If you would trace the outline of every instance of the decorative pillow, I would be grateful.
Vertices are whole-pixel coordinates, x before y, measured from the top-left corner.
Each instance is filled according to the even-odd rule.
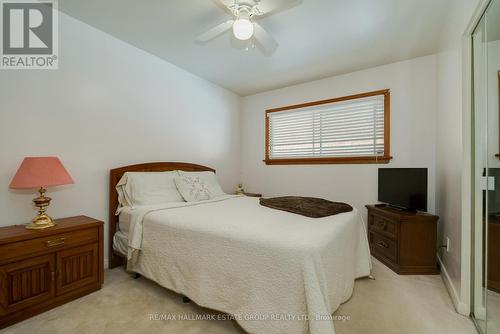
[[[207,186],[203,181],[200,176],[178,176],[174,179],[178,190],[186,202],[193,202],[205,200],[208,200],[212,198],[211,192]]]
[[[132,207],[144,205],[150,205],[174,202],[183,202],[183,199],[176,186],[174,180],[179,175],[177,171],[172,171],[168,172],[129,172],[125,173],[117,185],[117,189],[119,200],[121,206],[128,206]]]
[[[204,183],[210,194],[211,198],[215,198],[226,194],[222,189],[220,185],[214,172],[208,171],[196,172],[192,172],[178,171],[180,176],[187,176],[192,178],[197,177]]]

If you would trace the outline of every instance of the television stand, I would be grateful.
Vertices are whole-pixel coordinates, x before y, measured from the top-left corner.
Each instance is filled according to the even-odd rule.
[[[437,222],[439,217],[431,214],[420,212],[411,212],[388,206],[383,205],[367,205],[368,213],[368,238],[372,255],[394,271],[399,274],[438,274],[437,259],[436,255],[437,251]]]

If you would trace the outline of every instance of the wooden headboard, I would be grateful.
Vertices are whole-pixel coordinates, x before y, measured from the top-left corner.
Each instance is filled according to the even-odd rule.
[[[108,238],[109,256],[109,268],[113,268],[122,264],[124,259],[119,254],[115,254],[113,248],[113,237],[118,229],[118,218],[115,214],[119,204],[118,201],[118,195],[116,190],[116,186],[125,172],[157,172],[178,170],[187,171],[215,171],[214,169],[204,166],[195,164],[178,162],[153,162],[126,166],[117,168],[110,170],[109,202],[109,234]]]

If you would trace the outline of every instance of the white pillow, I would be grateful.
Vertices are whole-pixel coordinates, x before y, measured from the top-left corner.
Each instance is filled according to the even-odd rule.
[[[179,175],[177,171],[172,171],[168,172],[126,172],[116,186],[121,206],[128,206],[132,207],[144,205],[150,205],[174,202],[183,202],[183,199],[175,184],[174,179]]]
[[[178,171],[180,176],[199,177],[200,179],[205,185],[207,187],[210,194],[210,199],[215,198],[226,194],[222,189],[220,185],[214,172],[208,171],[196,172],[192,172]]]
[[[174,179],[178,190],[186,202],[195,202],[199,201],[208,200],[212,198],[212,196],[207,186],[202,179],[198,176],[186,176],[178,176]]]

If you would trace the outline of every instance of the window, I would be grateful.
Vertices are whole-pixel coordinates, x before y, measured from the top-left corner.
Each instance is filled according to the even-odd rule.
[[[371,163],[387,163],[391,160],[390,151],[390,94],[389,90],[373,92],[291,106],[266,110],[266,164],[298,164]]]

